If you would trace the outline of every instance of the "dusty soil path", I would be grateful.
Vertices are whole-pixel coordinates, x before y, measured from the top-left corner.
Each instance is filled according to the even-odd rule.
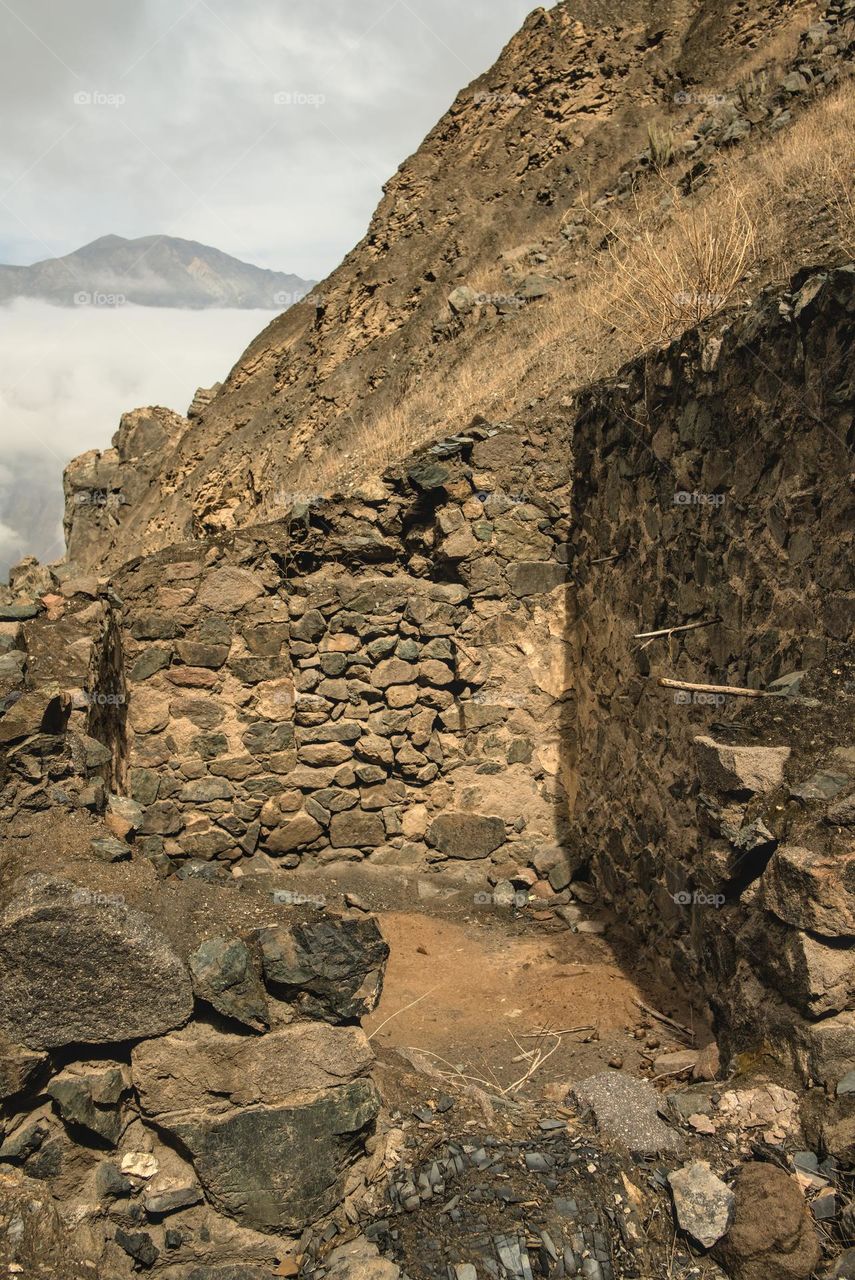
[[[538,1064],[516,1094],[535,1098],[581,1078],[612,1065],[640,1074],[654,1054],[685,1047],[685,1042],[641,1012],[637,1000],[650,1005],[652,992],[625,971],[606,937],[572,930],[556,912],[535,900],[526,906],[502,907],[486,899],[485,888],[442,873],[417,874],[362,864],[335,865],[291,874],[286,882],[292,891],[323,902],[334,911],[355,903],[375,914],[391,949],[381,1003],[364,1024],[377,1052],[395,1050],[411,1058],[412,1053],[459,1085],[466,1079],[496,1094],[506,1091]],[[663,991],[659,1008],[675,1013],[673,1000]],[[597,907],[580,908],[592,920],[603,918]]]

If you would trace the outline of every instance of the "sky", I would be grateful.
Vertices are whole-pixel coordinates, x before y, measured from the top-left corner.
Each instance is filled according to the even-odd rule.
[[[321,280],[362,237],[385,183],[469,82],[488,68],[534,6],[531,0],[156,0],[0,0],[0,262],[26,264],[67,253],[103,235],[172,235],[207,243],[248,262]],[[47,561],[61,557],[61,475],[64,462],[86,449],[107,447],[123,411],[153,402],[184,411],[196,387],[223,378],[250,340],[272,317],[266,312],[65,309],[21,301],[0,308],[0,577],[25,552]]]
[[[415,148],[465,84],[486,70],[535,4],[528,0],[202,0],[0,0],[0,98],[6,123],[0,143],[0,262],[25,263],[66,253],[108,232],[129,237],[158,233],[198,240],[260,265],[321,279],[362,235],[386,180]]]

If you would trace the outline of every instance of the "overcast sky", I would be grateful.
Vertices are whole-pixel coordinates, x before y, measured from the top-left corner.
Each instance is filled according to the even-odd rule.
[[[67,253],[109,232],[130,238],[158,233],[202,241],[252,263],[320,280],[362,236],[385,182],[451,104],[460,89],[488,68],[535,4],[527,0],[0,0],[0,96],[5,123],[0,135],[0,262],[24,264]],[[270,316],[264,312],[64,309],[35,301],[0,307],[0,579],[25,552],[47,561],[61,558],[61,474],[66,461],[88,448],[107,448],[123,411],[151,403],[185,411],[196,387],[222,378]]]
[[[458,90],[488,67],[534,5],[533,0],[183,0],[0,0],[0,86],[5,122],[0,141],[0,262],[26,263],[70,251],[108,232],[131,237],[159,232],[203,241],[251,262],[316,278],[326,275],[360,236],[389,176],[452,102]]]

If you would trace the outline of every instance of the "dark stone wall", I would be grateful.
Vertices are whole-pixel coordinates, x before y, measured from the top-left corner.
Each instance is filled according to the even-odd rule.
[[[575,730],[566,740],[568,766],[579,782],[570,835],[634,936],[660,956],[676,982],[704,990],[734,1047],[764,1038],[788,1042],[800,1069],[823,1077],[837,1069],[812,1050],[820,1033],[808,1009],[835,1018],[852,1053],[851,984],[839,984],[839,941],[818,943],[808,960],[792,922],[764,909],[762,884],[795,839],[831,862],[824,876],[804,877],[803,892],[822,896],[835,866],[843,879],[851,865],[852,827],[826,819],[821,802],[794,797],[792,791],[817,767],[843,774],[842,795],[854,786],[840,753],[853,745],[851,686],[846,659],[853,623],[851,441],[855,377],[855,271],[802,273],[786,293],[772,292],[742,318],[695,333],[626,368],[617,381],[582,395],[574,428],[575,468],[569,562],[574,607],[571,666],[577,701]],[[801,696],[774,703],[663,688],[658,678],[758,689],[797,670],[809,672]],[[760,748],[766,780],[729,777],[716,748],[694,742],[702,734],[721,744]],[[791,982],[776,975],[768,953],[784,943],[798,953]],[[636,634],[700,622],[711,624],[644,642]],[[776,778],[770,748],[789,747],[782,778]],[[773,829],[765,843],[744,830],[758,820]],[[704,750],[717,764],[704,769]]]

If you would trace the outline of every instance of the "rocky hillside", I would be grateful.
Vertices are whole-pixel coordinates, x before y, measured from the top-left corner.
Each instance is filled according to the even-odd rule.
[[[651,235],[651,253],[637,273],[655,278],[657,261],[694,257],[697,225],[725,204],[718,182],[732,189],[732,168],[757,180],[734,198],[733,228],[715,228],[719,271],[696,261],[672,281],[649,278],[647,297],[668,296],[675,332],[724,300],[750,299],[763,279],[784,281],[799,261],[845,260],[848,246],[835,214],[851,229],[851,204],[815,194],[817,179],[800,170],[851,147],[845,93],[853,52],[848,0],[831,0],[821,23],[809,4],[740,5],[700,0],[650,9],[640,4],[620,19],[566,3],[534,12],[490,71],[465,89],[419,150],[391,179],[364,239],[308,301],[274,321],[243,354],[210,407],[145,464],[160,482],[123,511],[120,526],[104,521],[102,556],[115,565],[136,552],[207,531],[237,527],[281,515],[298,495],[325,494],[404,454],[415,443],[466,425],[476,411],[500,420],[551,388],[607,371],[668,330],[630,313],[618,332],[622,280],[613,250]],[[786,202],[795,188],[804,202],[790,226],[777,207],[757,208],[744,231],[742,211],[777,188]],[[660,228],[663,202],[672,220]]]
[[[855,338],[850,122],[854,0],[815,6],[695,3],[608,5],[582,0],[538,11],[392,180],[365,239],[317,293],[266,329],[221,386],[198,393],[187,417],[157,407],[124,414],[111,449],[79,457],[66,471],[68,561],[16,565],[0,604],[0,1262],[44,1280],[150,1273],[165,1280],[570,1280],[847,1280],[855,1266],[855,691],[852,469]]]
[[[0,303],[19,297],[36,298],[62,307],[102,301],[102,306],[126,303],[143,306],[189,308],[228,307],[270,310],[283,309],[307,295],[313,284],[295,275],[256,267],[206,245],[167,236],[150,236],[133,239],[108,234],[61,258],[46,259],[29,266],[0,265]]]

